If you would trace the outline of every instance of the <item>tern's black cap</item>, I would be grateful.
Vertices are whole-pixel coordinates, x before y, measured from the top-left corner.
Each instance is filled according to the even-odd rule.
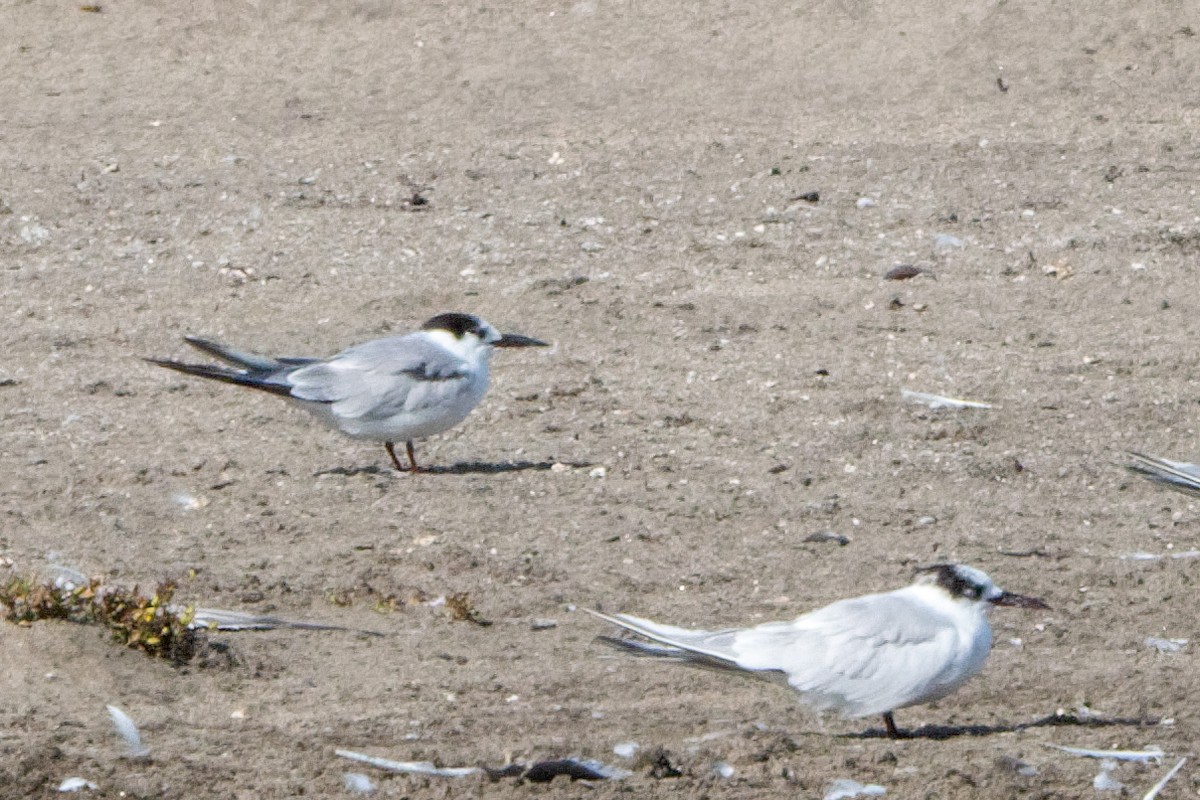
[[[421,325],[421,330],[444,330],[453,334],[457,339],[468,333],[473,333],[483,338],[486,333],[485,327],[486,323],[477,316],[458,312],[448,312],[434,316]]]

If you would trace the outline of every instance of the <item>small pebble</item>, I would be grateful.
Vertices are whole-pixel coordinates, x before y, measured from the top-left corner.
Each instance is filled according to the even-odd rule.
[[[895,266],[887,271],[883,276],[885,280],[892,280],[897,281],[910,279],[927,272],[919,267],[909,264],[903,264]]]

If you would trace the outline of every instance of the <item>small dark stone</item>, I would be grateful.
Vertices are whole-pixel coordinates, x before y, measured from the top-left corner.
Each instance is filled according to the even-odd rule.
[[[893,267],[883,274],[884,279],[897,281],[910,279],[926,273],[927,271],[914,265],[908,264],[901,264]]]
[[[818,543],[833,542],[841,546],[849,544],[850,540],[847,536],[831,531],[825,531],[811,534],[803,540],[807,543]]]

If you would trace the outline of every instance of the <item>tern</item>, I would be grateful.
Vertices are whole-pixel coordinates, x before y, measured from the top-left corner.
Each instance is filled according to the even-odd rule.
[[[984,666],[993,640],[986,612],[993,605],[1049,609],[1042,600],[1000,590],[984,572],[962,564],[937,564],[919,569],[915,583],[894,591],[841,600],[790,621],[716,631],[685,629],[623,614],[611,615],[589,610],[591,614],[652,641],[648,644],[625,638],[599,637],[600,641],[636,655],[669,659],[691,665],[757,676],[785,684],[799,693],[802,702],[817,712],[835,711],[847,719],[881,714],[889,737],[900,738],[892,715],[896,709],[931,702],[951,694]]]
[[[269,357],[243,353],[218,342],[186,335],[186,343],[233,366],[195,364],[163,359],[145,359],[151,363],[186,374],[263,390],[291,400],[329,426],[353,438],[382,442],[396,469],[405,471],[393,447],[398,441],[405,444],[411,472],[419,471],[412,441],[446,431],[463,421],[482,399],[489,384],[489,359],[495,347],[541,347],[549,344],[520,334],[502,334],[478,316],[461,313],[445,313],[432,317],[413,333],[368,341],[349,348],[329,358]]]
[[[1150,456],[1130,451],[1128,455],[1135,461],[1126,468],[1150,480],[1191,495],[1200,495],[1200,465]]]

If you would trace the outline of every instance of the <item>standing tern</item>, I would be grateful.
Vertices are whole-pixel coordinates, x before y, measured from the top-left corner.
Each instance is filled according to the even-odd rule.
[[[489,384],[489,358],[494,347],[548,346],[546,342],[517,334],[502,334],[478,316],[461,313],[442,313],[427,320],[417,332],[368,341],[349,348],[329,358],[267,357],[239,352],[220,343],[188,335],[186,343],[235,367],[146,358],[147,362],[184,373],[250,387],[288,398],[333,428],[353,438],[381,441],[397,470],[404,471],[393,446],[404,441],[412,473],[418,471],[412,440],[446,431],[461,422],[483,398]]]
[[[1127,469],[1150,480],[1194,496],[1200,495],[1200,465],[1186,462],[1175,461],[1134,452],[1127,453],[1135,462],[1127,465]]]
[[[594,615],[654,642],[649,644],[625,638],[599,637],[602,642],[639,656],[665,658],[686,664],[753,675],[786,684],[799,693],[801,701],[818,712],[834,711],[849,719],[881,714],[889,737],[899,738],[892,711],[942,698],[953,692],[984,666],[993,640],[986,613],[991,605],[1049,609],[1042,600],[1000,590],[981,570],[959,564],[939,564],[920,568],[915,582],[905,588],[838,601],[793,620],[713,632],[675,627],[624,614],[611,615],[589,610]]]

